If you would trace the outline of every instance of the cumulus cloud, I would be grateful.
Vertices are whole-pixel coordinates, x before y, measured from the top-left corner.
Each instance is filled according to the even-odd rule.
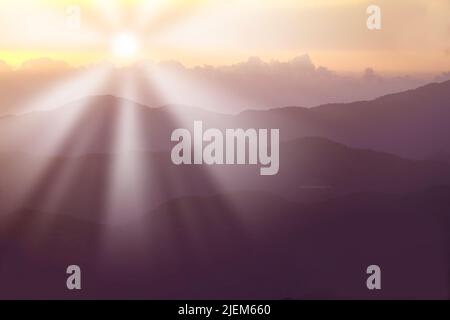
[[[233,113],[248,109],[263,109],[290,106],[310,107],[330,103],[372,99],[387,94],[414,88],[432,81],[446,81],[449,77],[449,73],[444,73],[425,76],[413,75],[390,76],[381,74],[369,67],[356,74],[343,74],[329,69],[323,66],[316,66],[308,55],[301,55],[289,61],[283,62],[275,60],[267,62],[257,57],[252,57],[241,63],[223,66],[202,66],[188,68],[175,61],[157,63],[146,61],[140,62],[133,66],[125,68],[115,68],[111,65],[105,64],[110,70],[110,78],[106,79],[104,86],[97,88],[87,88],[85,92],[77,92],[65,97],[68,103],[72,98],[84,95],[109,94],[125,97],[147,105],[156,107],[168,104],[181,104],[200,107],[222,112]],[[62,62],[43,59],[26,63],[20,69],[2,73],[0,81],[4,84],[0,88],[0,113],[22,111],[23,100],[45,92],[59,83],[62,77],[70,78],[71,74],[83,72],[99,66],[95,65],[76,69],[72,68]],[[134,77],[133,90],[120,90],[121,86],[129,84],[130,76]]]
[[[184,101],[188,104],[229,111],[239,111],[246,108],[268,108],[286,106],[300,106],[309,107],[329,103],[371,99],[383,95],[413,88],[424,84],[433,77],[406,76],[386,76],[379,74],[370,67],[358,74],[341,74],[322,66],[316,66],[307,54],[285,62],[276,61],[266,62],[257,57],[250,57],[248,61],[232,65],[215,67],[209,66],[198,67],[191,69],[178,65],[177,72],[180,77],[194,81],[202,80],[212,87],[222,91],[230,97],[240,97],[234,100],[230,98],[223,102],[218,100],[212,101],[205,99],[205,94],[200,90],[196,93],[190,92],[189,96],[184,99],[177,95],[178,101],[171,101],[167,99],[166,103]]]

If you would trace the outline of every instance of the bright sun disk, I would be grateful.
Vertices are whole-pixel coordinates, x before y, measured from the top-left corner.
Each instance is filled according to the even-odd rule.
[[[134,34],[125,32],[117,35],[113,40],[112,49],[114,56],[121,58],[127,58],[125,59],[135,58],[137,55],[140,47],[139,42],[137,38]]]

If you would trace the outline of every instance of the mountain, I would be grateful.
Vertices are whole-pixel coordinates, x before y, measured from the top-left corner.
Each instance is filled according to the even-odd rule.
[[[432,188],[405,195],[391,195],[383,193],[362,193],[349,195],[322,202],[301,205],[270,193],[246,192],[200,197],[188,197],[172,200],[145,214],[139,224],[125,220],[123,224],[108,231],[114,234],[122,234],[128,230],[143,230],[145,237],[136,248],[131,245],[131,233],[115,247],[117,255],[106,259],[102,251],[109,226],[83,220],[63,212],[56,213],[44,234],[39,232],[38,220],[49,213],[29,210],[18,211],[11,222],[0,226],[0,255],[4,272],[0,273],[0,280],[4,289],[0,292],[1,298],[27,297],[32,298],[59,297],[75,298],[238,299],[306,299],[310,298],[333,299],[448,299],[450,259],[449,234],[450,188]],[[82,266],[85,290],[75,295],[63,288],[65,267],[74,261]],[[380,265],[382,272],[382,290],[377,292],[366,290],[366,268],[373,264]]]
[[[352,147],[373,149],[415,159],[427,159],[440,152],[448,152],[450,148],[447,137],[450,137],[450,81],[440,83],[435,83],[417,89],[386,96],[370,101],[357,102],[346,104],[331,104],[309,109],[291,107],[271,110],[265,114],[257,111],[248,111],[241,115],[249,124],[261,127],[278,127],[282,129],[284,139],[290,139],[302,136],[318,136],[325,137]]]
[[[54,212],[65,211],[88,219],[92,218],[92,212],[104,212],[103,206],[115,178],[120,184],[129,198],[139,197],[136,201],[142,209],[150,209],[161,203],[181,196],[198,195],[208,195],[226,192],[248,191],[271,192],[296,201],[308,202],[322,200],[356,192],[376,192],[399,193],[412,192],[433,186],[450,185],[450,165],[439,161],[415,161],[384,153],[347,147],[319,137],[310,137],[283,142],[280,147],[280,170],[277,176],[268,177],[259,175],[259,166],[177,166],[172,164],[169,152],[132,152],[126,155],[106,153],[100,153],[69,157],[41,156],[21,154],[0,154],[0,196],[3,200],[0,208],[4,211],[15,203],[30,209]]]
[[[64,155],[82,154],[114,151],[123,113],[129,113],[129,124],[121,124],[135,132],[131,148],[142,151],[162,151],[171,149],[170,136],[173,130],[180,127],[192,129],[194,120],[203,120],[205,128],[280,128],[282,141],[286,141],[309,136],[323,137],[352,147],[370,149],[393,154],[412,159],[431,159],[437,154],[445,154],[450,152],[450,145],[447,138],[450,134],[450,81],[440,83],[435,83],[413,90],[386,96],[370,101],[355,102],[348,104],[330,104],[309,109],[296,107],[279,108],[266,111],[248,111],[235,115],[225,115],[185,106],[168,106],[161,108],[151,108],[126,100],[110,96],[90,97],[51,111],[30,113],[25,115],[0,118],[0,152],[13,152],[46,153]]]
[[[293,107],[226,115],[186,106],[152,108],[112,96],[89,97],[56,109],[0,118],[0,268],[1,298],[27,297],[32,298],[207,298],[211,299],[406,298],[449,298],[450,242],[450,164],[444,160],[448,154],[450,81],[365,102],[322,106],[310,109]],[[174,166],[170,160],[171,134],[175,128],[192,128],[194,120],[203,120],[205,128],[280,128],[280,174],[268,177],[259,175],[259,166]],[[80,263],[88,290],[75,295],[61,288],[66,281],[64,269],[72,263]],[[382,267],[382,291],[375,293],[366,289],[366,267],[373,264]]]

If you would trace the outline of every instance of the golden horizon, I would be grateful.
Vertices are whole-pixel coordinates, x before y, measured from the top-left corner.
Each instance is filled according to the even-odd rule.
[[[71,66],[76,67],[107,61],[120,65],[142,60],[165,61],[174,60],[188,67],[207,65],[216,66],[230,65],[246,61],[249,57],[256,56],[267,62],[273,60],[285,62],[307,53],[315,65],[325,67],[338,72],[360,72],[367,68],[372,68],[378,72],[399,73],[419,73],[444,72],[450,70],[450,25],[448,18],[450,3],[444,0],[438,0],[431,3],[425,0],[400,0],[395,3],[385,0],[378,1],[382,14],[382,29],[374,31],[367,29],[366,22],[368,16],[366,10],[372,2],[364,0],[333,1],[329,0],[286,0],[272,1],[236,0],[230,1],[210,0],[160,0],[150,1],[134,0],[96,1],[72,0],[5,0],[0,3],[0,60],[17,70],[27,61],[44,58],[63,61]],[[136,36],[136,45],[140,48],[126,61],[121,61],[110,47],[117,35],[129,31]]]

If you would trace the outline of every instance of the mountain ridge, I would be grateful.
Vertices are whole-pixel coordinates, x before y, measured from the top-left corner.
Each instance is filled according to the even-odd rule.
[[[287,141],[307,136],[319,136],[355,148],[365,148],[398,155],[410,159],[432,159],[437,154],[450,154],[450,145],[446,139],[450,134],[450,81],[442,83],[436,83],[417,89],[386,96],[370,101],[347,104],[331,104],[313,108],[289,107],[260,111],[247,111],[233,115],[216,113],[199,108],[179,105],[169,105],[157,108],[150,107],[112,96],[96,96],[84,99],[50,111],[0,119],[0,152],[12,152],[22,149],[31,152],[37,152],[51,148],[46,141],[61,135],[61,131],[71,127],[66,134],[73,144],[81,143],[80,153],[91,153],[114,147],[114,136],[119,124],[123,119],[122,114],[123,110],[131,110],[133,124],[127,126],[135,126],[136,136],[133,143],[139,144],[141,150],[169,150],[171,146],[170,138],[172,131],[178,128],[192,129],[193,121],[204,121],[204,127],[215,128],[224,130],[228,128],[280,128],[280,140]],[[10,137],[20,137],[13,142]]]

